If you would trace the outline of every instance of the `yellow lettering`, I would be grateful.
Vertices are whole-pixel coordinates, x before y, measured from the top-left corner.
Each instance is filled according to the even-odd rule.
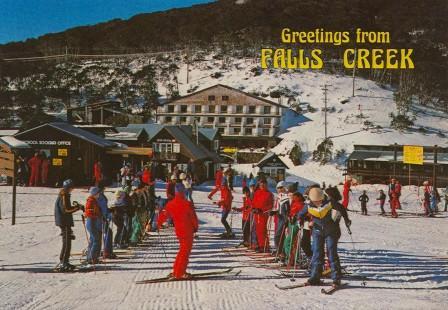
[[[375,69],[380,69],[384,68],[384,61],[382,60],[383,50],[381,49],[372,49],[372,68]]]
[[[401,53],[401,61],[400,68],[404,68],[415,69],[414,64],[410,57],[413,51],[413,49],[411,49],[403,50],[402,48]],[[407,66],[406,64],[407,62]]]
[[[365,49],[358,49],[357,54],[357,68],[370,68],[370,65],[368,59],[367,59],[369,55],[369,50]]]
[[[267,49],[263,48],[261,51],[261,65],[262,69],[266,69],[268,67],[267,62],[268,59],[272,59],[272,54],[273,50],[271,49]]]
[[[396,58],[396,54],[398,53],[397,49],[387,49],[386,52],[386,68],[391,69],[398,69],[398,61],[394,58]]]
[[[284,49],[277,49],[274,54],[274,57],[273,62],[274,68],[286,68],[285,51]]]
[[[323,62],[320,56],[322,53],[323,52],[319,49],[315,49],[311,51],[311,56],[313,59],[311,63],[311,68],[314,69],[321,69],[323,66]]]
[[[354,49],[346,49],[344,52],[343,59],[343,63],[345,68],[351,69],[354,68],[355,65],[354,60],[352,61],[349,60],[349,56],[354,55],[355,53]]]
[[[288,28],[284,28],[282,31],[281,35],[281,39],[283,43],[291,43],[291,33],[290,35],[291,30]]]

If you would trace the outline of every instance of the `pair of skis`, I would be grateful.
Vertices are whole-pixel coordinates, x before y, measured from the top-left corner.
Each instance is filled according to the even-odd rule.
[[[171,276],[167,276],[158,278],[148,279],[137,281],[134,283],[139,284],[147,284],[158,283],[178,281],[192,281],[210,278],[213,278],[219,276],[238,276],[241,272],[241,270],[234,271],[233,272],[234,268],[228,268],[228,269],[217,271],[192,273],[189,277],[182,279],[178,279],[174,278]]]
[[[343,283],[339,285],[332,285],[331,288],[326,289],[324,288],[321,289],[321,293],[326,295],[330,295],[337,291],[338,290],[347,286],[349,284],[347,283]],[[288,290],[302,287],[306,287],[311,286],[308,282],[303,282],[301,283],[292,285],[284,286],[275,285],[278,289],[283,290]],[[321,285],[325,285],[324,283]]]

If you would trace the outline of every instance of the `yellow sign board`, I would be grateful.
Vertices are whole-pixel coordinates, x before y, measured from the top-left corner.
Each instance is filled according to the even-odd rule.
[[[62,166],[63,162],[64,161],[60,158],[53,158],[52,163],[53,166]]]
[[[414,146],[406,145],[404,146],[403,147],[403,163],[408,164],[424,165],[423,164],[423,147],[421,146]]]
[[[66,149],[58,149],[58,156],[65,157],[69,156],[68,155],[68,150]]]

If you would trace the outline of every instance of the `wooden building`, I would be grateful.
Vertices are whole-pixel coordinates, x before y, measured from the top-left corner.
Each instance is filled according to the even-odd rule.
[[[116,144],[92,133],[65,123],[49,123],[18,133],[14,136],[31,146],[32,150],[28,156],[37,151],[45,154],[50,160],[49,179],[49,183],[55,185],[59,186],[64,179],[71,178],[79,185],[87,184],[91,184],[93,177],[93,168],[95,160],[99,159],[102,163],[105,176],[110,179],[115,176],[108,175],[108,171],[112,170],[112,163],[106,155],[107,151],[117,148]]]
[[[222,136],[221,145],[241,148],[254,147],[272,147],[278,143],[278,139],[276,136],[279,130],[281,117],[286,107],[273,102],[225,85],[217,84],[217,85],[207,88],[171,101],[164,104],[157,109],[156,120],[159,124],[174,125],[195,125],[196,122],[200,127],[215,128]]]
[[[109,101],[104,101],[86,104],[85,106],[75,107],[69,108],[67,111],[67,121],[72,124],[106,124],[106,121],[112,117],[119,115],[123,115],[127,118],[129,122],[134,123],[143,122],[143,117],[139,115],[132,114],[123,107],[120,101],[108,100]]]
[[[429,146],[424,146],[423,165],[403,164],[403,145],[355,145],[353,151],[347,160],[347,174],[351,175],[361,183],[385,183],[393,177],[397,179],[403,184],[421,185],[426,180],[435,181],[437,186],[444,187],[448,185],[448,148]]]
[[[286,170],[288,167],[275,153],[269,152],[256,164],[260,169],[263,174],[270,177],[278,182],[279,181],[285,180],[286,174]]]

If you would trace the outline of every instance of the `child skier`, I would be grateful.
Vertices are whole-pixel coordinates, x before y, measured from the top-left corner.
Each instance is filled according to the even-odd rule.
[[[383,190],[381,189],[379,192],[380,196],[375,200],[379,200],[381,211],[381,215],[385,215],[384,205],[385,203],[386,196]]]
[[[179,251],[176,257],[173,267],[173,272],[169,275],[174,279],[187,279],[191,276],[186,271],[188,264],[191,251],[193,244],[193,239],[194,233],[198,231],[198,221],[193,209],[192,203],[185,199],[184,192],[184,188],[181,184],[177,184],[175,190],[176,190],[174,199],[173,199],[167,203],[166,207],[159,215],[157,226],[160,229],[163,223],[169,218],[173,219],[176,234],[179,244]]]
[[[276,187],[277,191],[277,197],[274,206],[273,210],[270,212],[270,216],[275,216],[274,220],[275,226],[274,242],[275,248],[275,256],[284,256],[283,246],[283,242],[285,238],[285,232],[288,219],[288,215],[290,210],[290,201],[288,195],[286,191],[286,185],[284,181],[278,182]]]
[[[242,212],[242,226],[243,238],[242,245],[249,247],[250,243],[250,215],[252,207],[252,201],[250,197],[250,192],[249,188],[245,187],[243,187],[243,206],[239,208],[232,208],[232,210]]]
[[[362,195],[359,198],[360,203],[361,201],[361,207],[362,215],[367,215],[367,203],[369,200],[369,198],[366,193],[366,190],[364,190]]]
[[[220,235],[220,237],[225,238],[232,238],[235,236],[234,235],[230,226],[228,222],[227,223],[227,218],[230,212],[231,212],[232,206],[233,197],[231,192],[228,186],[227,181],[225,178],[222,182],[221,187],[221,197],[219,201],[212,203],[221,207],[222,209],[221,222],[225,228],[226,232]]]
[[[312,238],[313,236],[313,252],[311,264],[311,275],[307,282],[308,285],[320,285],[320,280],[322,273],[322,269],[324,262],[324,248],[326,243],[327,249],[327,254],[330,262],[331,272],[331,277],[333,281],[333,286],[339,286],[341,277],[338,271],[337,252],[338,232],[339,224],[333,218],[333,209],[338,212],[337,207],[332,204],[329,200],[326,200],[323,191],[319,188],[311,188],[309,192],[309,198],[310,202],[296,215],[299,220],[304,220],[309,213],[312,217],[313,225]]]

